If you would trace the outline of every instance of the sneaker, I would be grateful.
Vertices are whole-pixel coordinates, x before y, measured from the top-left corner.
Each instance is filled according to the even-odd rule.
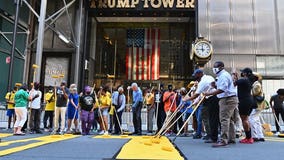
[[[274,134],[277,136],[281,133],[278,131]]]
[[[64,135],[64,132],[62,131],[59,132],[60,135]]]
[[[42,134],[42,131],[38,130],[36,130],[35,133],[38,134]]]
[[[99,135],[102,135],[106,132],[103,130],[99,132]]]
[[[49,132],[49,129],[48,128],[44,128],[45,133],[46,132]]]
[[[106,131],[105,130],[104,135],[108,135],[109,133],[110,132]]]
[[[209,140],[210,138],[210,136],[208,135],[205,136],[201,139],[205,140]]]
[[[200,134],[195,134],[194,136],[193,134],[193,139],[201,139],[202,137],[202,135]]]
[[[72,131],[71,130],[67,130],[66,134],[72,134]]]
[[[58,134],[57,133],[57,132],[58,131],[54,130],[49,134],[54,135]]]
[[[243,138],[245,139],[240,140],[240,143],[247,144],[251,144],[255,141],[254,140],[253,138],[246,139],[248,138]]]
[[[223,147],[229,145],[224,142],[218,142],[216,143],[215,143],[211,146],[216,148],[219,147]]]

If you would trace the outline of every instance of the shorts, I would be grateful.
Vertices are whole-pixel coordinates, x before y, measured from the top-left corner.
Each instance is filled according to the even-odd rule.
[[[103,116],[108,116],[109,114],[109,110],[108,112],[109,108],[103,108],[105,109],[101,109],[101,112]]]
[[[69,107],[68,105],[67,111],[67,115],[68,119],[74,119],[72,118],[78,119],[78,110],[75,109],[75,107]],[[76,113],[76,115],[74,114]],[[74,116],[75,115],[75,118]]]
[[[252,110],[253,104],[253,99],[247,98],[245,99],[239,99],[238,110],[239,108],[239,113],[240,115],[244,115],[249,116]]]
[[[11,116],[15,115],[15,110],[13,109],[7,109],[7,113],[5,114],[9,117],[13,117]]]

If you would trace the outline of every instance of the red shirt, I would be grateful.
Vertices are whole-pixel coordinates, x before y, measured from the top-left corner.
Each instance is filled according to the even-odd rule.
[[[166,91],[163,96],[164,108],[165,112],[168,112],[169,110],[172,112],[174,112],[176,109],[176,93],[172,91]],[[172,104],[172,108],[171,106]],[[171,110],[170,109],[171,107]]]

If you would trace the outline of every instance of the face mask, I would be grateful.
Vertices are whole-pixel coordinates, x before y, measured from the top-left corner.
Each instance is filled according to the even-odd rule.
[[[217,67],[218,68],[213,68],[213,72],[214,74],[218,74],[220,71],[221,70]]]

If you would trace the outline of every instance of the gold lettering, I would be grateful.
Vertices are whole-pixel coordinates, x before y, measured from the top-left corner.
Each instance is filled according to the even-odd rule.
[[[195,0],[186,0],[186,3],[185,8],[195,8],[195,5],[194,4]]]
[[[148,2],[150,1],[148,0],[143,0],[144,2],[144,6],[142,7],[146,8],[149,8]]]
[[[107,8],[107,0],[99,0],[99,3],[98,8]]]
[[[116,0],[108,0],[108,3],[107,4],[109,8],[115,8],[116,2],[115,4]]]
[[[153,8],[160,8],[161,6],[161,0],[154,0],[149,1],[152,3],[150,3]],[[154,2],[156,1],[157,3]]]
[[[118,0],[118,3],[117,8],[129,8],[130,7],[129,4],[129,0]]]
[[[176,8],[184,8],[185,4],[184,6],[184,0],[177,0]]]
[[[173,8],[174,2],[174,0],[162,0],[162,1],[164,8]]]
[[[135,8],[138,3],[139,5],[139,0],[131,0],[131,8]]]
[[[92,0],[91,3],[90,8],[96,8],[95,0]]]

